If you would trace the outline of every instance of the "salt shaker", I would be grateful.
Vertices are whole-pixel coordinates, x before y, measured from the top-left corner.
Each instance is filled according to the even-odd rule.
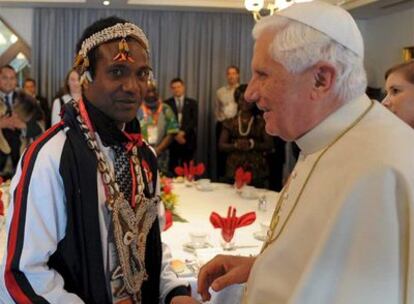
[[[266,197],[267,196],[264,195],[260,196],[260,197],[258,201],[258,210],[262,211],[266,211],[267,209],[267,202]]]

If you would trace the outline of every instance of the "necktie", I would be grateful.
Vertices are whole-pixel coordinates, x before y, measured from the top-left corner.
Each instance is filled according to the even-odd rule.
[[[125,150],[122,146],[111,146],[115,153],[115,159],[114,164],[115,174],[116,180],[120,188],[120,191],[124,193],[124,198],[130,201],[131,199],[132,178],[131,176],[129,159]]]
[[[11,114],[12,111],[11,108],[10,95],[6,94],[8,95],[5,95],[5,103],[7,108],[6,113],[7,114]]]
[[[177,109],[178,113],[181,113],[182,111],[182,103],[180,98],[177,98],[176,102],[177,104]]]

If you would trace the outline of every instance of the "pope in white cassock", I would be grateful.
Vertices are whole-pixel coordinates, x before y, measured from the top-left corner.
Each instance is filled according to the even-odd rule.
[[[297,143],[301,150],[298,162],[280,196],[261,255],[253,258],[218,256],[200,270],[198,288],[204,300],[210,298],[209,287],[217,291],[231,284],[247,282],[241,303],[266,304],[272,303],[347,304],[387,304],[414,303],[414,132],[380,104],[365,96],[366,78],[363,66],[363,42],[360,32],[351,16],[342,8],[322,2],[313,2],[296,4],[258,22],[252,32],[256,41],[252,63],[252,76],[245,97],[264,111],[267,132]]]

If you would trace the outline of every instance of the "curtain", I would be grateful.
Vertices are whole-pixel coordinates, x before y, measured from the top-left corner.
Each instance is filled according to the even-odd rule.
[[[34,12],[32,69],[34,78],[37,80],[40,92],[51,100],[63,84],[65,75],[72,65],[76,43],[84,29],[96,20],[113,15],[129,20],[141,27],[148,36],[151,50],[151,62],[161,95],[164,100],[170,96],[169,83],[172,78],[179,77],[183,79],[186,85],[186,95],[198,101],[199,109],[197,161],[203,161],[208,169],[208,175],[215,178],[216,150],[214,107],[215,91],[226,82],[225,68],[232,64],[240,67],[242,84],[249,79],[253,44],[251,33],[254,23],[252,16],[248,13],[233,13],[173,11],[134,10],[51,8],[36,8]]]

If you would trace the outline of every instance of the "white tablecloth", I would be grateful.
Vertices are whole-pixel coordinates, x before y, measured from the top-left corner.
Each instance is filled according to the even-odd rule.
[[[189,187],[183,184],[173,183],[173,191],[179,196],[177,209],[177,213],[188,221],[187,223],[174,222],[173,226],[162,234],[162,241],[169,245],[172,252],[173,258],[184,260],[200,260],[194,254],[184,249],[183,245],[190,241],[189,232],[206,232],[209,236],[209,242],[213,248],[197,250],[196,254],[201,254],[200,261],[201,265],[216,254],[221,253],[246,256],[253,255],[257,255],[260,251],[262,242],[254,238],[254,233],[261,230],[260,223],[262,222],[269,223],[277,200],[278,193],[265,190],[257,190],[259,195],[265,195],[267,202],[267,211],[258,210],[258,199],[246,199],[240,196],[231,185],[225,184],[213,184],[215,190],[209,191],[200,191],[195,186]],[[237,209],[237,217],[251,211],[256,211],[256,221],[251,225],[237,229],[234,237],[236,249],[232,251],[223,251],[221,247],[221,242],[220,229],[214,229],[208,218],[213,210],[222,216],[226,216],[228,207],[231,205]],[[213,297],[211,303],[238,303],[241,292],[241,287],[234,286]],[[187,277],[193,288],[193,295],[195,295],[196,287],[196,278],[194,274]]]
[[[196,261],[197,265],[201,265],[216,254],[223,253],[246,256],[258,254],[261,248],[262,242],[254,238],[254,233],[261,230],[260,222],[270,222],[278,194],[274,192],[263,190],[257,190],[259,195],[265,195],[267,202],[267,211],[258,211],[258,199],[246,199],[241,197],[232,186],[225,184],[213,184],[213,191],[200,191],[195,186],[189,187],[184,184],[173,183],[173,192],[178,195],[178,205],[176,209],[177,213],[188,221],[187,223],[175,222],[171,228],[162,233],[162,239],[170,248],[172,253],[173,259],[179,259],[183,261]],[[221,241],[220,229],[214,229],[209,220],[209,216],[213,210],[223,216],[227,215],[227,210],[230,205],[236,208],[238,216],[251,211],[256,211],[256,220],[252,225],[240,228],[236,230],[234,238],[236,246],[236,250],[223,252],[220,245]],[[209,248],[198,250],[195,254],[185,250],[183,245],[190,241],[189,233],[192,232],[204,232],[208,234],[208,238]],[[241,292],[241,286],[233,286],[226,289],[222,292],[213,296],[212,303],[238,303]],[[4,218],[0,218],[0,263],[3,257],[5,246],[5,234],[3,222]],[[196,274],[188,272],[182,276],[191,283],[194,296],[197,296],[196,291]]]

